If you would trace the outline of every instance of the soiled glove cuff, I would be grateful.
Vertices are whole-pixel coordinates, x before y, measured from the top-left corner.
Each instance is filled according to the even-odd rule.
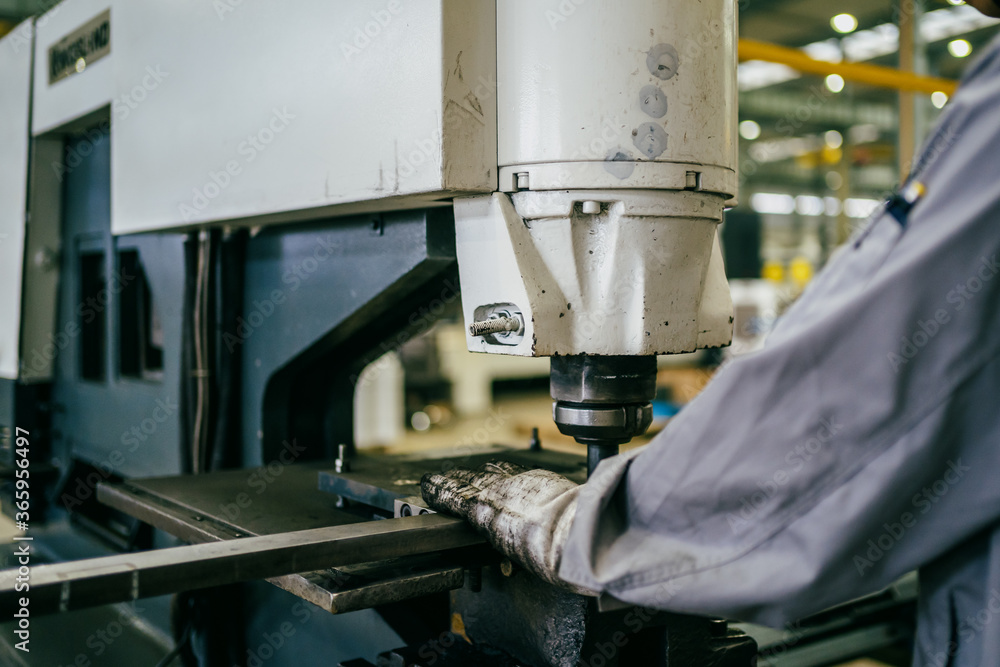
[[[434,509],[465,518],[501,552],[544,580],[586,595],[591,591],[568,585],[557,576],[564,547],[575,515],[576,499],[581,487],[568,479],[546,470],[531,470],[505,462],[490,462],[478,471],[456,469],[444,474],[429,474],[424,476],[421,486],[424,499]]]

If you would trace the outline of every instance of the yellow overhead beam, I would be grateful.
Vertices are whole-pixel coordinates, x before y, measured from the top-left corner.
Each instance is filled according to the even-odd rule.
[[[739,39],[739,57],[740,61],[759,60],[782,64],[806,74],[825,76],[831,74],[838,74],[848,81],[897,90],[930,94],[940,91],[952,96],[959,83],[954,80],[915,74],[888,67],[859,63],[842,62],[838,63],[816,60],[800,50],[748,39]]]
[[[16,25],[12,22],[4,20],[0,20],[0,38],[1,38],[12,30]]]

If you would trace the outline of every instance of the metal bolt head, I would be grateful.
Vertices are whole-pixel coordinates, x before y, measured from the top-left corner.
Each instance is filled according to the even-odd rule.
[[[347,446],[344,444],[338,444],[338,455],[335,461],[335,471],[338,473],[350,472],[350,462],[347,456]]]
[[[505,577],[509,577],[513,576],[515,569],[513,562],[509,559],[505,558],[500,564],[500,571]]]

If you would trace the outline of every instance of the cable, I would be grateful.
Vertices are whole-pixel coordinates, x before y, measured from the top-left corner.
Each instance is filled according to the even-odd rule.
[[[162,659],[157,663],[155,667],[166,667],[178,657],[190,641],[191,627],[192,624],[189,621],[184,631],[172,650]]]
[[[193,312],[194,368],[190,371],[196,380],[195,405],[192,439],[192,468],[195,475],[205,470],[205,451],[207,446],[209,401],[208,389],[209,381],[209,371],[207,367],[208,317],[208,286],[210,270],[209,252],[210,248],[210,236],[204,229],[199,235],[197,253],[197,271]]]

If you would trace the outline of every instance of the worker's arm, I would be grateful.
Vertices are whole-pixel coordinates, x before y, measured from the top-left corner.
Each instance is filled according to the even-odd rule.
[[[953,100],[914,171],[928,192],[900,221],[884,212],[840,252],[776,327],[763,351],[728,365],[648,447],[607,460],[581,488],[534,473],[487,475],[461,471],[424,478],[424,495],[433,506],[468,518],[502,551],[548,581],[566,581],[580,589],[605,592],[636,605],[779,624],[885,586],[901,574],[931,561],[1000,518],[1000,446],[1000,179],[1000,62],[994,46]]]
[[[1000,61],[996,44],[956,95],[915,169],[928,191],[901,222],[885,213],[835,257],[775,329],[764,351],[730,364],[646,449],[605,462],[579,494],[575,519],[561,558],[560,576],[576,585],[607,592],[627,602],[679,611],[712,613],[776,624],[874,590],[942,554],[1000,518],[1000,487],[995,480],[1000,461],[998,397],[977,390],[1000,386],[1000,254]]]

